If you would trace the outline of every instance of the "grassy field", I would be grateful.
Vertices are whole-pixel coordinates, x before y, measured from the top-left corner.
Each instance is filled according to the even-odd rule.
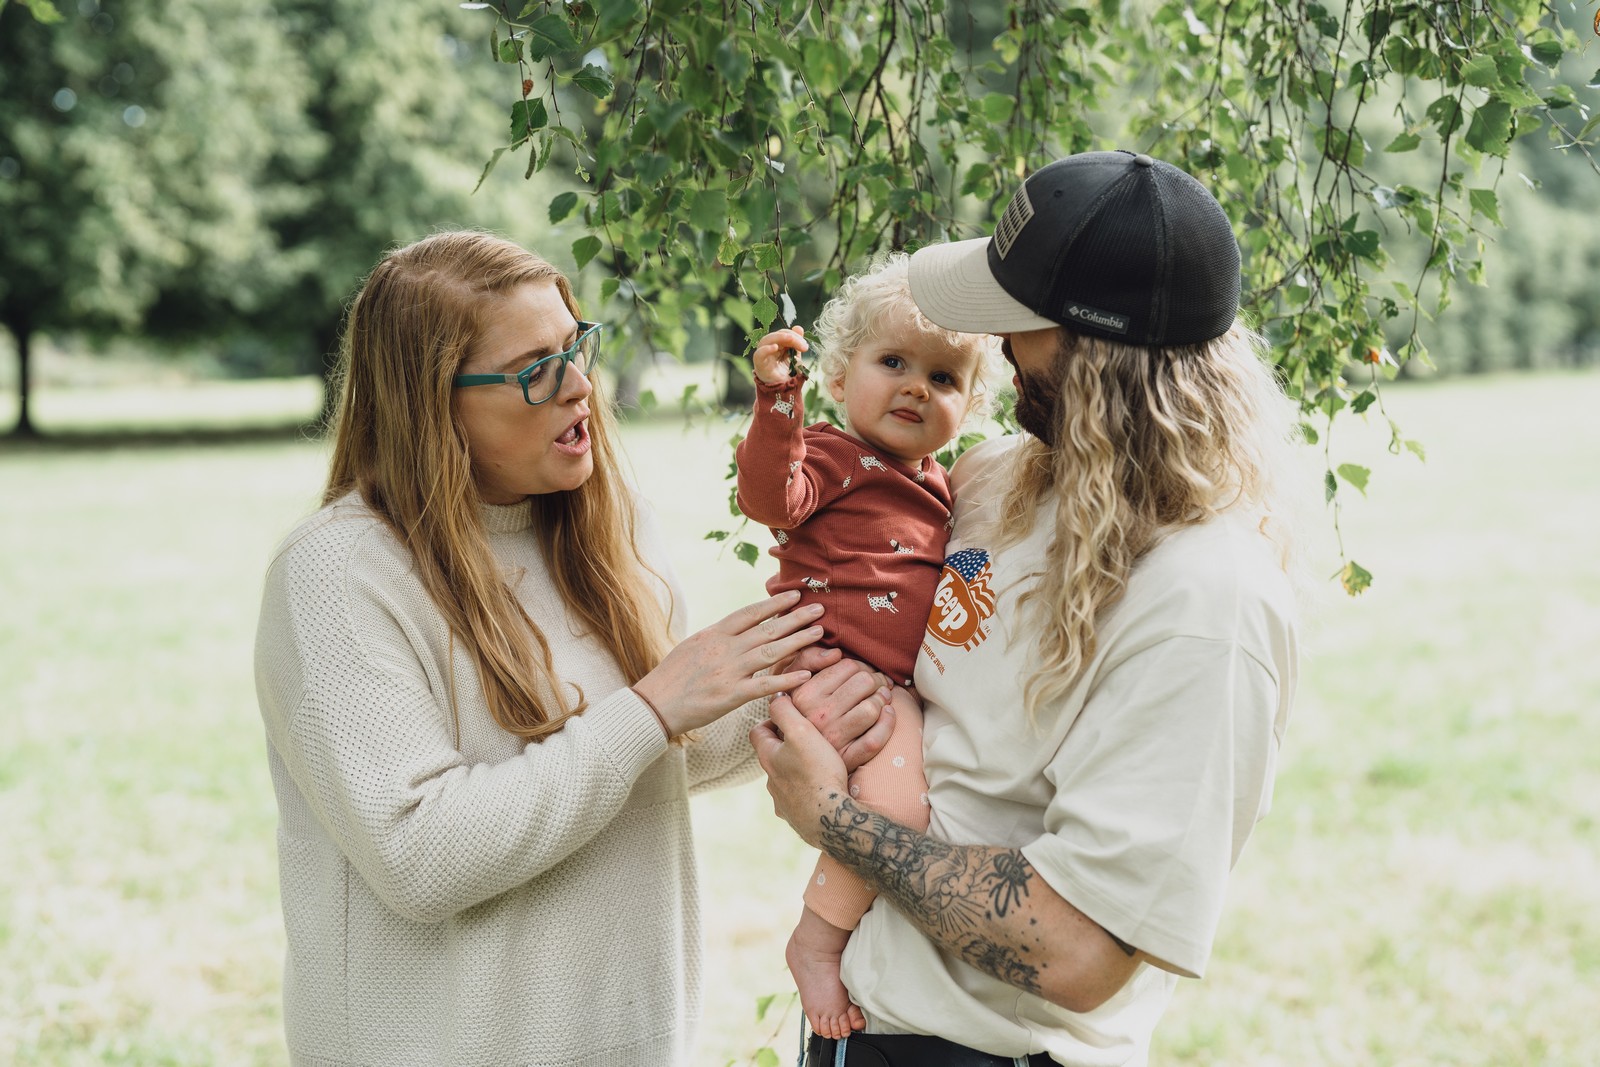
[[[1391,389],[1388,408],[1429,449],[1427,465],[1383,454],[1387,435],[1352,424],[1334,442],[1334,458],[1374,467],[1368,500],[1354,499],[1342,515],[1347,548],[1378,577],[1370,593],[1352,602],[1330,588],[1312,610],[1303,683],[1272,813],[1243,855],[1208,979],[1184,984],[1158,1032],[1155,1062],[1216,1065],[1600,1064],[1600,863],[1595,820],[1600,811],[1600,474],[1600,375],[1479,379]],[[289,436],[118,447],[0,446],[0,728],[0,1064],[284,1065],[277,995],[282,943],[272,838],[275,817],[252,690],[250,648],[261,574],[274,541],[316,501],[322,446]],[[789,988],[780,956],[809,857],[773,819],[765,793],[755,784],[695,802],[710,946],[702,1063],[745,1062],[774,1026],[754,1023],[755,996]],[[758,595],[762,576],[701,537],[725,521],[726,425],[684,426],[665,417],[628,428],[632,466],[669,526],[697,623]],[[100,397],[99,422],[65,394],[40,397],[41,424],[139,427],[237,409],[262,426],[306,405],[305,383]],[[1325,522],[1314,536],[1321,574],[1337,566]],[[787,1060],[791,1027],[773,1041]]]

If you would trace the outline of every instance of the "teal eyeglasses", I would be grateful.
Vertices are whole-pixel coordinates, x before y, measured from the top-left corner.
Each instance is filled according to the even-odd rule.
[[[520,385],[526,404],[537,405],[546,402],[559,392],[567,364],[576,363],[580,372],[589,375],[600,360],[599,332],[604,324],[578,320],[579,335],[573,345],[564,351],[542,357],[516,374],[466,374],[453,376],[452,385],[458,387],[514,383]]]

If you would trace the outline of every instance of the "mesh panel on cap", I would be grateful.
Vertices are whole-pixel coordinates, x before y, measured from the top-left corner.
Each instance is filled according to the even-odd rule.
[[[1066,250],[1058,275],[1059,305],[1065,307],[1075,303],[1129,317],[1126,337],[1140,337],[1148,327],[1151,310],[1148,295],[1157,285],[1151,257],[1135,251],[1149,241],[1150,217],[1153,210],[1148,182],[1131,175],[1119,179],[1096,203],[1093,219]],[[1123,336],[1112,330],[1106,336]]]
[[[1188,343],[1220,335],[1232,324],[1238,307],[1240,257],[1224,213],[1209,193],[1193,182],[1177,180],[1175,175],[1163,183],[1163,198],[1167,201],[1169,218],[1186,220],[1184,225],[1169,227],[1171,276],[1169,288],[1168,331],[1179,343]]]

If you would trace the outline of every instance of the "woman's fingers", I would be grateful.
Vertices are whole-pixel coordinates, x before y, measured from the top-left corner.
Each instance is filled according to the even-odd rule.
[[[803,670],[815,674],[839,662],[842,654],[838,649],[811,645],[799,653],[790,667],[794,670]]]
[[[732,635],[741,634],[760,626],[764,621],[789,610],[799,601],[801,595],[798,590],[790,590],[737,609],[706,629]]]
[[[811,677],[811,673],[803,669],[782,674],[765,675],[752,679],[759,691],[752,697],[775,695],[787,692],[803,684]]]
[[[736,636],[736,641],[743,643],[746,650],[755,649],[765,658],[767,647],[775,647],[797,633],[806,633],[811,629],[821,630],[815,625],[825,612],[821,604],[807,604],[781,615],[766,618]],[[791,655],[816,639],[814,637],[788,650]],[[765,666],[779,660],[768,658]]]
[[[787,660],[809,645],[813,644],[824,636],[824,629],[819,625],[800,630],[780,639],[764,642],[748,652],[742,666],[747,667],[750,674]]]

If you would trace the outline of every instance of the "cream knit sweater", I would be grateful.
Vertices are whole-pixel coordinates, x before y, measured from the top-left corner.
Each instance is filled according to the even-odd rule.
[[[745,733],[765,715],[764,701],[727,715],[687,748],[668,747],[650,710],[632,693],[610,654],[566,617],[531,531],[530,505],[483,508],[491,545],[523,605],[548,639],[560,676],[588,696],[589,710],[542,743],[525,745],[492,722],[473,668],[414,574],[409,553],[354,495],[316,512],[284,541],[267,574],[256,648],[256,680],[281,822],[277,839],[287,944],[283,1009],[291,1063],[299,1067],[653,1067],[688,1064],[700,1001],[700,930],[688,798],[691,791],[746,779],[758,769]],[[659,534],[646,518],[640,549],[658,573],[671,576]],[[453,675],[460,720],[459,746],[447,696]],[[673,586],[674,634],[680,637],[682,597]]]

